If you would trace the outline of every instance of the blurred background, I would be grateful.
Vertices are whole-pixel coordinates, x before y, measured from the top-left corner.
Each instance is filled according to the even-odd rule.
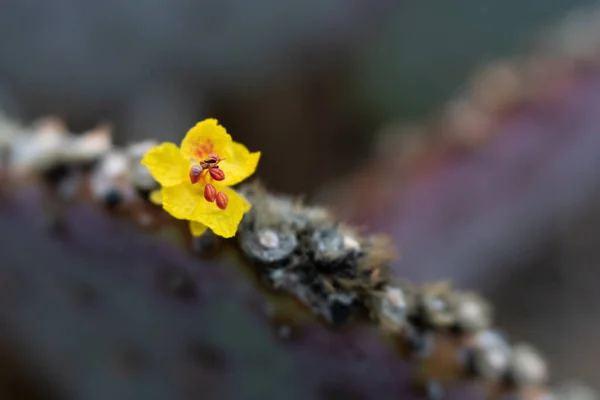
[[[122,144],[148,138],[178,142],[194,123],[206,117],[216,117],[238,141],[263,154],[257,175],[273,191],[303,196],[336,207],[343,218],[391,235],[403,254],[394,269],[415,282],[452,279],[458,287],[480,290],[494,302],[498,321],[511,335],[535,343],[549,358],[554,379],[582,378],[600,389],[598,291],[600,248],[600,181],[598,177],[600,154],[600,89],[590,48],[600,41],[600,29],[592,18],[573,35],[577,22],[592,14],[594,2],[579,0],[437,0],[414,2],[383,0],[150,0],[144,1],[0,0],[0,109],[25,122],[51,114],[64,119],[72,131],[81,132],[106,121],[114,127],[115,142]],[[525,84],[519,79],[523,64],[540,48],[549,49],[552,57],[536,58],[534,78],[556,68],[523,103]],[[487,83],[486,66],[497,66],[503,62],[477,98],[478,83]],[[578,9],[584,12],[577,18],[565,29],[565,18]],[[559,88],[550,95],[539,92],[555,84]],[[466,92],[472,105],[459,108]]]
[[[348,173],[369,155],[380,128],[391,120],[402,122],[422,121],[437,112],[481,65],[500,57],[509,56],[525,48],[577,6],[590,3],[582,0],[475,1],[406,3],[387,0],[319,0],[297,1],[188,0],[116,1],[27,0],[2,2],[0,12],[0,107],[26,120],[51,113],[63,117],[76,132],[102,121],[113,122],[118,142],[151,137],[177,141],[193,123],[207,116],[218,117],[239,140],[265,153],[259,174],[271,187],[293,193],[305,193]],[[307,173],[306,165],[320,164],[319,173]]]

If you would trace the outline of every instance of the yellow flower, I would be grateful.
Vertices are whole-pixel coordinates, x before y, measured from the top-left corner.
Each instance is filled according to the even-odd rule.
[[[153,194],[153,202],[161,204],[166,211],[176,218],[190,221],[190,228],[193,235],[200,236],[208,227],[217,235],[228,238],[234,236],[244,213],[248,212],[251,207],[250,202],[229,187],[239,183],[254,173],[260,157],[260,152],[251,153],[244,145],[233,141],[231,137],[215,119],[206,119],[188,131],[179,148],[174,143],[164,143],[150,150],[141,161],[161,186],[160,194]]]

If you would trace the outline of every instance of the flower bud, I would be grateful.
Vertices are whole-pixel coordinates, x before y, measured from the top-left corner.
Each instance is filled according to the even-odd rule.
[[[208,184],[205,186],[204,193],[204,198],[209,202],[214,202],[217,197],[217,194],[216,189],[212,184]]]
[[[225,210],[228,204],[228,197],[225,193],[221,192],[220,192],[216,194],[216,203],[219,208],[223,210]]]
[[[216,168],[211,168],[210,167],[209,172],[212,178],[216,181],[223,181],[225,178],[224,172],[220,169]]]
[[[190,168],[189,175],[192,184],[195,184],[200,180],[203,169],[200,165],[194,165]]]

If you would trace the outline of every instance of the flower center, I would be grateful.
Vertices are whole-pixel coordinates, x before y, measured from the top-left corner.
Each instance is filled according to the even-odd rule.
[[[225,174],[219,167],[219,163],[225,159],[216,154],[212,153],[207,156],[209,157],[196,164],[192,165],[189,172],[189,176],[192,184],[195,184],[202,180],[206,181],[208,174],[214,181],[223,181],[225,178]],[[228,198],[226,194],[222,192],[217,192],[216,188],[212,184],[207,182],[204,189],[204,197],[207,202],[215,202],[219,209],[225,210],[228,203]]]
[[[216,154],[210,153],[207,158],[201,161],[197,164],[192,165],[189,172],[190,179],[192,184],[197,184],[202,178],[206,179],[207,175],[210,175],[211,178],[216,181],[222,181],[225,179],[225,175],[223,171],[219,168],[219,163],[225,159]]]
[[[207,159],[200,161],[200,165],[205,169],[210,169],[208,168],[217,167],[218,169],[218,164],[222,161],[224,160],[218,154],[212,153],[210,154],[209,154]]]

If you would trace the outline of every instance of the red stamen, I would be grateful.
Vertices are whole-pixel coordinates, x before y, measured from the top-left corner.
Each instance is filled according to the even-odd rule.
[[[212,184],[207,184],[205,187],[204,191],[204,195],[205,199],[209,202],[214,202],[215,200],[218,196],[216,189]],[[218,206],[218,201],[217,204]]]
[[[224,210],[227,208],[228,202],[228,197],[224,192],[220,192],[216,194],[216,203],[219,208],[223,210]]]
[[[200,180],[203,169],[200,165],[194,165],[190,168],[189,175],[192,184],[195,184]]]
[[[225,175],[224,173],[221,169],[215,168],[209,168],[209,172],[211,177],[216,181],[222,181],[225,179]]]

